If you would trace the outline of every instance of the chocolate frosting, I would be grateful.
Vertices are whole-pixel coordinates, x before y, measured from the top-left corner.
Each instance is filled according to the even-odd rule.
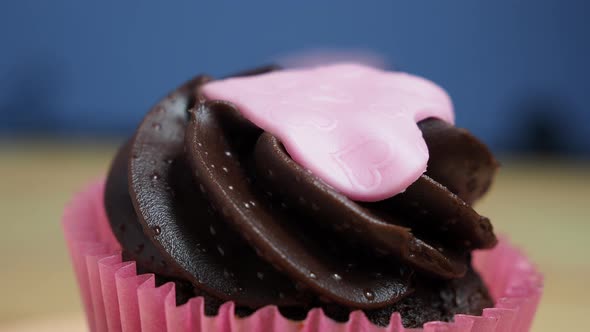
[[[111,167],[105,193],[105,205],[113,231],[128,256],[146,269],[161,275],[190,281],[198,290],[223,301],[231,300],[240,306],[255,308],[270,304],[286,307],[308,305],[313,302],[334,303],[348,308],[377,309],[396,303],[420,288],[423,278],[454,279],[463,277],[469,269],[469,254],[472,250],[492,247],[497,243],[489,220],[476,213],[470,205],[487,192],[498,164],[487,148],[468,132],[436,119],[428,119],[419,123],[430,152],[428,171],[403,193],[383,201],[372,203],[361,203],[350,200],[298,165],[291,159],[277,138],[252,124],[229,102],[205,100],[198,88],[212,78],[199,76],[181,87],[154,107],[146,116],[132,139],[121,148]],[[239,74],[256,75],[277,68],[266,67]]]

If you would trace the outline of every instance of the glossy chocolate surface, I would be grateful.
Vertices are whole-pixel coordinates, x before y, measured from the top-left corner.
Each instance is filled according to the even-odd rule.
[[[223,301],[232,300],[239,306],[255,308],[270,304],[286,307],[306,307],[313,303],[333,303],[346,308],[373,310],[390,307],[415,293],[421,293],[423,280],[462,279],[469,269],[469,252],[474,249],[491,248],[496,242],[489,220],[476,213],[470,205],[489,188],[497,163],[486,147],[468,132],[434,118],[418,123],[429,148],[430,157],[427,173],[400,195],[375,203],[361,203],[350,200],[298,165],[291,159],[277,138],[249,123],[230,103],[207,101],[199,92],[199,86],[211,79],[200,75],[164,99],[148,113],[131,140],[119,152],[112,164],[105,194],[105,205],[115,235],[127,253],[147,270],[166,276],[189,281],[198,291]],[[244,73],[250,75],[275,69],[271,67]]]

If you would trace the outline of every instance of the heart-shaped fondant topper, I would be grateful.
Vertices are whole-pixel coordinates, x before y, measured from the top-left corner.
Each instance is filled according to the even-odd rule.
[[[358,64],[343,63],[313,68],[278,71],[257,76],[229,78],[205,84],[202,90],[207,99],[228,101],[235,104],[245,117],[261,128],[279,138],[292,158],[327,183],[353,200],[364,201],[376,201],[388,198],[402,192],[425,172],[428,160],[428,150],[416,123],[431,116],[453,124],[454,118],[452,103],[446,92],[431,81],[405,73],[384,71]]]

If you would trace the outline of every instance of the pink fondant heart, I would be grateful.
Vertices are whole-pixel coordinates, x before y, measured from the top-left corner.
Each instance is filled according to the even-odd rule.
[[[256,76],[233,78],[208,83],[203,88],[204,95],[210,99],[228,100],[235,104],[243,115],[258,126],[278,137],[294,160],[317,175],[327,183],[352,199],[363,201],[375,201],[387,198],[403,191],[425,171],[428,158],[428,150],[416,123],[428,117],[436,117],[451,123],[454,119],[450,98],[440,87],[425,79],[407,74],[383,71],[357,64],[335,64],[316,68],[280,71]]]
[[[392,157],[391,149],[387,142],[372,140],[362,142],[355,146],[345,148],[345,149],[334,154],[334,158],[348,176],[350,181],[356,186],[368,191],[380,185],[382,180],[381,168],[386,167]]]

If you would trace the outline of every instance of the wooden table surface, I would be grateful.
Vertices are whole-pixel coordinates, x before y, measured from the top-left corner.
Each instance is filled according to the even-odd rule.
[[[115,143],[98,143],[90,141],[66,142],[0,142],[0,255],[2,270],[0,274],[0,331],[82,331],[85,327],[76,287],[61,233],[60,220],[62,208],[72,194],[91,180],[104,175],[115,149]],[[528,253],[544,273],[546,278],[544,296],[533,328],[534,332],[557,331],[583,331],[578,326],[590,312],[590,257],[590,213],[590,163],[541,160],[505,160],[491,192],[476,208],[480,213],[491,218],[498,232],[507,234]]]

